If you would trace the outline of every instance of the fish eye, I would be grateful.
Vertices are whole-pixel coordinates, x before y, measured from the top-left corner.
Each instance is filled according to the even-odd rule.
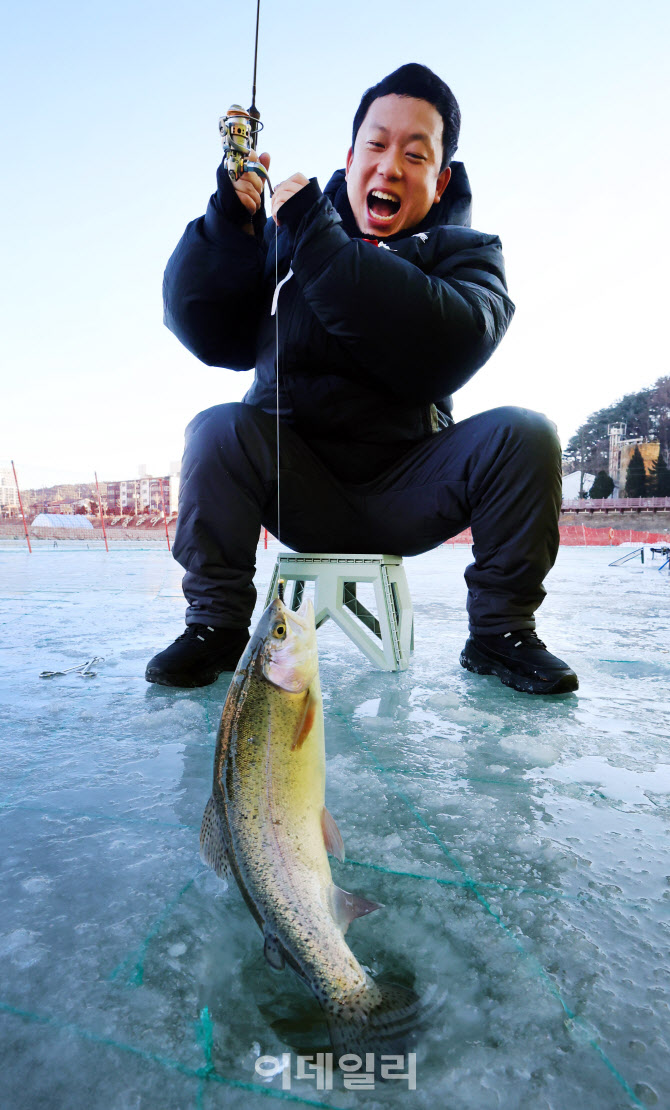
[[[279,638],[283,638],[286,633],[286,627],[284,623],[280,623],[275,626],[274,631],[274,635]]]

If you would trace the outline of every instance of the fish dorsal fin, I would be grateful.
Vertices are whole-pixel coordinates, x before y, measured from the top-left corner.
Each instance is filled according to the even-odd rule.
[[[264,949],[264,956],[270,966],[276,970],[283,971],[285,964],[285,960],[282,948],[277,936],[266,927],[264,934],[265,938]]]
[[[333,918],[345,934],[351,921],[384,907],[380,904],[375,902],[345,891],[333,884],[332,891],[332,902]]]
[[[219,877],[227,881],[231,873],[230,865],[214,797],[211,795],[204,812],[200,835],[200,853],[202,861],[212,868]]]
[[[345,857],[345,850],[341,834],[335,820],[324,805],[322,811],[321,824],[324,842],[327,851],[341,862],[343,862]]]

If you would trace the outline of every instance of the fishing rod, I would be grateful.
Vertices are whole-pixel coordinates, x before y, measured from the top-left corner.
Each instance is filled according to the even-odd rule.
[[[257,0],[256,24],[251,104],[247,111],[238,104],[233,104],[219,121],[219,130],[223,145],[225,166],[230,178],[234,182],[245,172],[254,172],[267,181],[270,194],[274,192],[267,170],[260,161],[249,159],[250,150],[256,150],[257,136],[263,128],[256,102],[256,86],[259,28],[260,0]],[[280,453],[279,446],[280,432],[279,409],[279,313],[277,305],[275,311],[276,375],[276,456],[277,478],[277,539],[281,541],[280,478]],[[278,260],[277,239],[278,229],[275,225],[275,288],[278,288]]]
[[[225,156],[225,166],[232,181],[238,180],[241,175],[248,172],[254,172],[266,180],[271,196],[273,191],[268,172],[260,161],[249,159],[250,150],[256,150],[257,136],[263,128],[260,118],[260,113],[255,103],[260,7],[260,0],[257,1],[256,26],[252,91],[252,101],[248,111],[238,104],[232,104],[225,115],[219,118],[219,129]]]

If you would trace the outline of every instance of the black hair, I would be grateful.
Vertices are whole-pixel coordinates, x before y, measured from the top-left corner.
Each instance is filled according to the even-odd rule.
[[[445,82],[427,67],[418,63],[409,63],[400,67],[365,92],[354,117],[353,126],[352,149],[361,125],[372,103],[377,99],[391,94],[425,100],[434,106],[443,118],[443,132],[442,139],[443,151],[441,171],[448,166],[457,148],[461,119],[459,106],[452,92]]]

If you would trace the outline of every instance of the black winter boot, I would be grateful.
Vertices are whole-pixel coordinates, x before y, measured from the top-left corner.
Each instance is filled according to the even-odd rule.
[[[222,672],[235,670],[249,639],[249,631],[244,629],[214,628],[200,623],[187,625],[186,631],[173,642],[168,648],[154,656],[148,663],[145,674],[146,681],[169,686],[192,688],[212,684]]]
[[[577,676],[568,664],[550,653],[534,631],[526,629],[518,631],[486,636],[471,634],[465,645],[460,657],[460,663],[465,669],[479,674],[496,675],[502,683],[519,691],[534,694],[562,694],[576,690],[579,684]]]

